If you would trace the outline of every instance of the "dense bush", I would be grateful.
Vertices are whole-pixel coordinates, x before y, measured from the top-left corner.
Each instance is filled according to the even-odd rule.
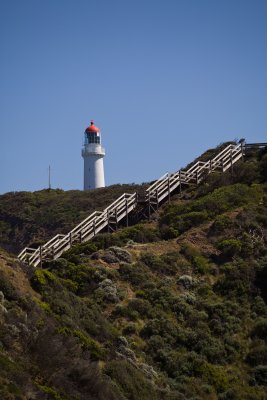
[[[45,286],[51,282],[56,282],[57,280],[56,276],[51,272],[49,270],[43,269],[45,270],[37,269],[34,273],[33,278],[32,276],[31,282],[34,288],[38,291],[42,291],[45,287]]]
[[[267,340],[267,319],[264,319],[262,318],[257,321],[256,322],[252,330],[251,336],[254,337],[256,337],[260,339]]]
[[[206,258],[201,255],[195,255],[197,256],[193,256],[192,261],[193,266],[194,266],[199,273],[203,274],[208,272],[210,268],[209,269],[209,264]]]
[[[130,399],[135,400],[145,399],[156,400],[161,400],[154,385],[146,379],[142,373],[136,368],[126,361],[111,361],[106,365],[105,373],[109,376],[116,382],[120,389],[122,398]]]
[[[262,365],[266,365],[267,363],[267,346],[265,341],[261,340],[256,340],[258,341],[253,341],[247,354],[246,361],[252,366]]]
[[[240,240],[234,239],[226,239],[224,240],[223,240],[218,243],[218,249],[221,250],[222,254],[225,256],[233,257],[234,256],[239,254],[241,250],[242,246],[242,244]]]
[[[139,263],[131,264],[125,264],[125,263],[120,265],[119,270],[120,275],[123,280],[126,280],[131,283],[134,287],[138,288],[142,288],[145,287],[151,283],[153,284],[154,279],[152,274],[148,267],[142,263],[137,262]]]
[[[168,275],[175,275],[178,269],[177,262],[176,262],[178,257],[175,255],[169,255],[167,254],[163,256],[159,256],[146,252],[141,255],[141,260],[146,266],[150,268],[151,271]]]
[[[253,283],[255,281],[256,269],[256,265],[252,263],[247,263],[243,261],[237,261],[231,264],[227,264],[222,268],[222,272],[224,272],[224,277],[218,280],[215,286],[215,290],[224,295],[229,296],[249,296],[256,293],[256,289]]]
[[[181,233],[192,227],[200,224],[225,212],[249,203],[257,202],[262,198],[263,194],[261,187],[257,185],[250,187],[243,184],[236,184],[228,187],[222,187],[196,200],[187,202],[186,204],[171,204],[166,207],[165,208],[160,220],[160,226],[163,230],[162,233],[164,236],[164,227],[168,226],[176,231],[176,232]]]
[[[122,242],[124,244],[131,240],[138,243],[142,243],[155,242],[159,240],[159,234],[157,229],[145,225],[139,224],[137,224],[137,225],[123,229],[123,230],[117,232],[116,234]]]
[[[166,227],[166,223],[163,218],[162,225],[161,234],[164,239],[167,239],[175,237],[184,232],[188,230],[192,227],[200,224],[207,221],[208,219],[208,213],[205,211],[192,211],[187,213],[179,215],[179,213],[172,221],[172,226],[167,226],[167,229]]]
[[[63,327],[58,330],[59,334],[70,335],[77,337],[81,345],[82,349],[87,350],[90,352],[90,356],[92,360],[96,360],[103,359],[105,358],[105,354],[104,350],[97,341],[92,338],[85,333],[78,329],[71,329],[67,327]]]
[[[0,270],[0,291],[2,291],[5,297],[9,300],[17,300],[18,298],[18,294],[15,288],[8,277],[4,272]]]
[[[224,233],[230,228],[232,227],[233,223],[232,219],[228,216],[224,214],[223,214],[216,217],[210,228],[210,234],[216,235],[220,235]]]
[[[256,383],[260,385],[267,386],[267,366],[265,365],[257,365],[259,366],[255,367],[253,371]]]
[[[256,286],[261,290],[261,294],[265,301],[267,302],[267,257],[264,257],[263,259],[259,261],[259,267],[256,272]]]

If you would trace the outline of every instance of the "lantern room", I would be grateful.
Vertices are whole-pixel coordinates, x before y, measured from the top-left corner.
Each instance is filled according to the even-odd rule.
[[[91,122],[90,126],[86,128],[85,133],[85,145],[88,144],[99,144],[101,143],[101,139],[100,130],[97,126],[94,125],[94,121],[91,121]]]

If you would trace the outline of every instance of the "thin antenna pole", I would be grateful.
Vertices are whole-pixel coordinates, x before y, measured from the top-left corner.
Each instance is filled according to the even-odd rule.
[[[49,190],[51,189],[51,168],[49,164],[48,182]]]

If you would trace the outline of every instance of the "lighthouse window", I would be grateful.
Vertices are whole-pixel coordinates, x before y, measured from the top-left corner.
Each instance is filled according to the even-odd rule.
[[[100,136],[96,136],[98,135],[95,133],[90,133],[88,139],[89,143],[96,143],[100,144]]]

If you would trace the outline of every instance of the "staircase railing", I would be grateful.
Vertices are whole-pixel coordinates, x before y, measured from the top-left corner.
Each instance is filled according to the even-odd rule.
[[[125,193],[121,196],[101,212],[96,211],[90,215],[66,235],[57,235],[43,245],[36,249],[26,248],[19,254],[18,258],[22,261],[24,261],[36,267],[41,263],[41,261],[49,258],[54,259],[58,258],[62,253],[67,251],[74,243],[88,241],[107,226],[114,223],[118,224],[121,220],[131,212],[136,205],[136,193],[132,194]]]
[[[30,248],[25,248],[18,256],[19,259],[35,267],[41,264],[43,260],[50,259],[57,259],[75,243],[81,243],[91,239],[100,232],[107,228],[112,231],[116,229],[120,221],[125,218],[128,226],[128,215],[138,206],[138,193],[129,194],[125,193],[102,211],[95,211],[65,235],[58,234],[43,245],[36,249]],[[243,142],[238,144],[230,144],[220,151],[216,156],[205,162],[201,161],[195,162],[192,166],[185,170],[182,169],[172,174],[167,173],[148,187],[145,193],[143,204],[144,209],[148,209],[148,218],[152,212],[156,211],[161,203],[170,198],[171,194],[184,185],[192,184],[198,184],[210,173],[217,170],[223,172],[229,169],[239,160],[244,157],[246,145]],[[261,143],[259,144],[249,144],[247,148],[263,147],[267,144]]]

